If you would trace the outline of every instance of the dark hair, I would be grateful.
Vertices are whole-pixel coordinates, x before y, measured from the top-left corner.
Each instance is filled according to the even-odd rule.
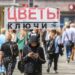
[[[16,30],[13,30],[13,33],[16,33]]]
[[[70,25],[67,25],[66,28],[70,28]]]

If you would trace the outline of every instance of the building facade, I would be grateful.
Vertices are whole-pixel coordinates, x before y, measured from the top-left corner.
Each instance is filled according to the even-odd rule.
[[[61,18],[60,16],[61,20],[60,18],[61,22],[61,26],[62,26],[66,23],[64,22],[70,21],[74,21],[75,19],[75,0],[33,0],[33,6],[42,7],[48,7],[59,8],[61,12]],[[3,16],[4,18],[3,9],[4,11],[3,7],[12,6],[12,5],[17,6],[21,6],[23,4],[29,4],[29,0],[0,0],[0,24],[3,25]]]

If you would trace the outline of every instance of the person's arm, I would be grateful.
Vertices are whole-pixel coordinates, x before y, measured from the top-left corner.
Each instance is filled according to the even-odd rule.
[[[17,43],[15,41],[13,44],[14,49],[13,47],[13,49],[14,55],[13,53],[14,57],[17,57],[19,52]]]
[[[44,52],[43,48],[40,48],[40,49],[39,53],[40,51],[38,60],[40,64],[44,64],[46,62]]]
[[[64,44],[65,38],[66,31],[65,33],[65,30],[62,34],[62,44]]]
[[[0,52],[1,51],[3,51],[3,54],[5,50],[4,47],[5,49],[4,44],[2,44]]]
[[[29,47],[27,46],[26,45],[23,49],[23,60],[26,62],[30,61],[32,58],[32,54],[34,53],[31,52]]]

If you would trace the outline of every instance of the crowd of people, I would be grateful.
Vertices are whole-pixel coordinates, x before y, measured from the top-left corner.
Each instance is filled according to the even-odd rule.
[[[50,72],[50,68],[51,68],[53,61],[54,63],[54,69],[55,73],[58,73],[58,61],[60,54],[62,57],[64,53],[66,50],[66,60],[69,64],[71,60],[74,60],[74,56],[75,42],[75,23],[73,22],[71,22],[69,23],[62,28],[55,29],[47,28],[48,29],[35,28],[31,31],[30,31],[26,29],[21,29],[18,31],[17,31],[13,29],[6,30],[3,28],[1,29],[0,40],[0,64],[1,68],[3,68],[6,73],[7,74],[3,73],[6,75],[13,75],[13,74],[15,67],[16,64],[18,59],[16,58],[19,57],[18,68],[18,70],[22,73],[24,73],[24,75],[42,75],[42,64],[46,63],[48,60],[47,70],[48,74]]]

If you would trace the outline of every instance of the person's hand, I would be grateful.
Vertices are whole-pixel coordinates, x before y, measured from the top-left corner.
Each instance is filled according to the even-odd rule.
[[[33,52],[29,52],[31,53],[28,53],[28,57],[33,58],[35,57],[33,57],[34,53]]]
[[[35,53],[34,56],[35,59],[38,59],[39,58],[39,54],[37,53]]]

